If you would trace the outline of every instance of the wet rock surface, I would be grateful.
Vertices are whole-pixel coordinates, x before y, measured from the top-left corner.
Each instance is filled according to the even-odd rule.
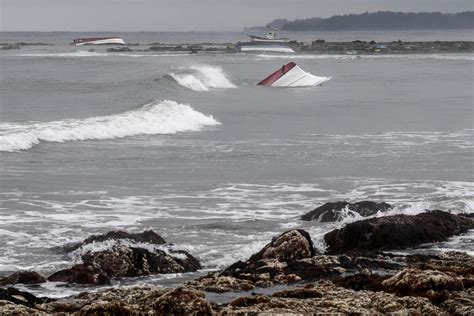
[[[54,248],[54,250],[63,252],[67,253],[75,250],[88,244],[110,240],[129,240],[142,243],[146,243],[155,245],[159,245],[166,244],[166,241],[159,235],[152,230],[148,230],[140,233],[130,233],[122,231],[111,231],[104,234],[96,235],[92,235],[80,243],[74,243],[59,247]]]
[[[85,293],[57,300],[38,298],[28,293],[13,289],[0,289],[0,313],[22,315],[36,314],[109,315],[186,315],[299,314],[317,313],[370,314],[392,313],[403,314],[447,314],[462,315],[474,313],[474,257],[462,252],[449,252],[439,255],[409,255],[370,251],[354,250],[338,255],[326,255],[317,253],[308,232],[294,229],[286,232],[274,238],[264,247],[245,261],[239,261],[226,268],[188,282],[175,289],[150,287],[115,288]],[[150,270],[155,259],[141,249],[137,252],[122,243],[116,253],[99,252],[83,254],[83,263],[78,272],[91,268],[90,276],[99,271],[109,278]],[[447,227],[461,233],[470,224],[461,220],[436,212],[426,213],[440,220],[447,220]],[[233,291],[226,300],[219,299],[218,303],[209,300],[221,294],[205,295],[210,292],[222,293]],[[167,269],[171,269],[176,264],[183,266],[178,260],[185,260],[187,256],[182,252],[173,262],[167,262]],[[139,262],[147,262],[141,265],[134,262],[132,258],[140,258]],[[105,237],[100,237],[101,242],[108,241]],[[162,242],[154,236],[151,240]],[[116,254],[122,262],[115,261]],[[74,274],[68,270],[64,275]],[[432,226],[436,221],[427,221]],[[435,235],[444,236],[444,232]],[[163,251],[164,255],[173,255]]]
[[[325,256],[318,256],[311,239],[308,233],[302,230],[290,230],[275,238],[260,251],[252,256],[246,261],[238,261],[222,271],[211,273],[194,281],[187,282],[187,284],[209,292],[226,292],[236,290],[250,290],[259,287],[270,287],[276,284],[289,284],[305,280],[311,280],[340,274],[344,269],[339,267],[340,264],[337,257]]]
[[[126,46],[124,47],[117,47],[109,48],[105,51],[110,52],[133,52],[133,50]]]
[[[146,231],[141,233],[133,234],[121,231],[112,231],[102,235],[94,235],[86,239],[82,243],[66,246],[61,250],[66,251],[82,251],[81,256],[82,263],[55,273],[48,277],[48,281],[58,281],[70,283],[102,285],[109,284],[112,278],[127,277],[135,277],[160,273],[178,273],[194,271],[198,270],[201,266],[198,260],[187,252],[176,249],[171,245],[167,245],[165,240],[153,231]],[[83,249],[100,243],[108,243],[104,250],[95,251]]]
[[[6,277],[2,278],[0,278],[0,286],[2,286],[10,284],[37,284],[46,282],[46,278],[38,273],[34,271],[18,271]]]
[[[363,201],[359,202],[351,203],[344,201],[340,201],[338,202],[333,202],[327,203],[313,210],[308,213],[301,216],[301,220],[309,221],[330,222],[339,221],[349,214],[346,213],[358,214],[364,217],[374,215],[379,212],[384,212],[392,208],[392,206],[388,204],[383,202]]]
[[[367,219],[351,223],[340,229],[333,230],[325,235],[324,239],[328,247],[327,254],[341,254],[350,251],[367,251],[397,249],[402,249],[416,246],[425,243],[436,242],[443,241],[452,236],[467,232],[470,229],[474,229],[474,221],[468,218],[441,211],[436,210],[416,215],[398,215]]]

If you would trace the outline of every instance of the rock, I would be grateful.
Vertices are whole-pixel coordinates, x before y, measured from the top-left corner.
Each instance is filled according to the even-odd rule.
[[[464,289],[463,283],[458,277],[434,270],[424,270],[408,268],[401,271],[395,275],[383,281],[381,284],[386,292],[392,292],[402,296],[420,296],[427,297],[432,302],[437,305],[449,298],[449,293],[452,291],[459,291]]]
[[[439,314],[443,311],[429,302],[426,298],[418,297],[398,297],[392,294],[382,292],[362,291],[355,291],[337,287],[332,283],[328,281],[315,283],[313,289],[301,288],[291,289],[275,293],[271,296],[264,295],[260,295],[253,297],[241,297],[219,307],[218,314],[256,315],[261,313],[266,315],[281,314],[286,314],[290,315],[299,314],[305,315],[326,314],[389,314],[393,313],[402,314]]]
[[[142,243],[147,243],[157,245],[166,244],[166,241],[162,237],[151,230],[140,233],[130,233],[122,231],[111,231],[104,234],[97,235],[93,235],[84,240],[83,242],[79,243],[70,244],[56,249],[60,249],[65,252],[70,252],[75,250],[85,245],[90,244],[96,242],[102,242],[108,240],[129,240]]]
[[[6,277],[0,279],[0,286],[3,286],[9,284],[19,284],[17,283],[26,284],[35,284],[42,283],[46,282],[46,278],[43,276],[34,271],[18,271]]]
[[[85,253],[81,258],[83,263],[64,270],[59,271],[50,276],[47,280],[83,284],[108,284],[111,278],[124,277],[135,277],[159,273],[179,273],[195,271],[201,268],[199,261],[191,255],[184,251],[176,251],[172,250],[168,253],[162,250],[156,249],[154,251],[142,248],[135,247],[125,244],[116,244],[110,248],[102,251]]]
[[[260,251],[252,256],[246,261],[239,261],[220,272],[214,272],[185,284],[204,290],[214,292],[224,292],[234,290],[249,290],[258,287],[270,287],[276,284],[288,284],[298,282],[303,280],[308,281],[323,278],[327,278],[338,276],[345,271],[336,256],[318,256],[308,233],[302,230],[290,230],[276,237]]]
[[[126,306],[123,302],[117,301],[112,302],[104,301],[99,300],[83,307],[79,310],[79,315],[89,316],[100,315],[111,315],[130,316],[137,315],[137,314],[132,306]]]
[[[23,291],[17,289],[12,287],[4,289],[0,287],[0,301],[7,301],[13,303],[17,305],[25,306],[31,308],[37,308],[38,305],[49,302],[54,301],[54,299],[37,297],[30,293]],[[1,304],[0,306],[0,313],[1,311]]]
[[[254,262],[264,259],[276,259],[280,261],[285,261],[309,258],[317,254],[310,236],[305,230],[290,230],[275,238],[260,251],[249,258],[249,261]]]
[[[456,215],[441,211],[436,210],[411,216],[409,215],[397,215],[363,220],[351,223],[340,229],[333,230],[324,236],[324,240],[328,246],[327,254],[339,254],[351,251],[358,251],[362,252],[366,251],[396,249],[402,249],[416,246],[423,243],[436,242],[443,241],[452,236],[467,232],[467,230],[474,228],[474,221],[468,218],[461,217]]]
[[[195,271],[201,268],[199,261],[187,252],[175,249],[174,245],[166,244],[164,239],[153,231],[149,230],[141,233],[133,234],[121,231],[112,231],[102,235],[94,235],[86,239],[82,243],[64,246],[62,251],[80,251],[82,263],[67,269],[59,271],[50,276],[47,280],[83,284],[108,284],[111,278],[122,277],[135,277],[158,273],[178,273]],[[94,243],[107,243],[104,245],[97,245],[88,246]]]
[[[49,281],[62,282],[81,284],[106,285],[110,283],[110,278],[99,268],[90,265],[84,264],[80,264],[67,269],[61,270],[52,274],[48,278]]]
[[[108,47],[107,52],[133,52],[133,50],[126,46],[124,47],[117,47],[109,48]]]
[[[213,311],[211,305],[205,298],[204,293],[196,290],[180,287],[169,292],[159,297],[153,305],[153,309],[160,315],[213,315]]]
[[[21,46],[14,44],[4,44],[6,45],[2,45],[1,48],[2,50],[6,50],[19,49],[21,48]]]
[[[345,201],[341,201],[339,202],[325,203],[325,204],[302,216],[301,217],[302,220],[309,221],[316,220],[320,222],[327,222],[340,221],[346,216],[348,211],[354,214],[356,213],[364,217],[370,216],[375,214],[379,212],[379,211],[384,212],[392,208],[392,206],[386,203],[382,202],[379,203],[371,201],[364,201],[353,203],[349,203]]]
[[[464,291],[452,292],[449,298],[443,302],[440,306],[442,308],[451,315],[474,315],[474,288],[471,288]]]
[[[156,250],[152,252],[146,249],[142,248],[131,247],[126,245],[119,245],[107,250],[83,255],[82,259],[86,264],[100,268],[108,277],[134,277],[157,273],[177,273],[195,271],[201,268],[198,260],[189,254],[183,251],[176,253],[176,258],[172,253],[168,254],[164,251],[160,250]]]
[[[383,290],[382,282],[390,276],[382,276],[375,274],[370,273],[368,274],[356,274],[343,277],[335,280],[334,283],[339,286],[359,291],[362,290],[379,291]]]

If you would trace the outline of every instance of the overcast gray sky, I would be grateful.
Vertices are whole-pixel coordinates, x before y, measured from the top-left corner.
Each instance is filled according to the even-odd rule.
[[[169,31],[239,31],[248,26],[262,25],[276,18],[287,18],[328,17],[335,14],[358,13],[383,10],[413,12],[427,11],[456,12],[473,10],[474,0],[0,0],[1,18],[1,31]]]

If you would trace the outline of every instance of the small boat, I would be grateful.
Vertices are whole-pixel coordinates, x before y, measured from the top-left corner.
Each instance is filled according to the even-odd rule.
[[[294,50],[288,45],[291,39],[285,38],[278,38],[278,30],[267,25],[267,33],[266,37],[261,37],[253,35],[247,35],[252,39],[248,42],[238,43],[236,47],[240,52],[263,51],[294,53]]]
[[[125,41],[122,38],[118,37],[96,37],[92,38],[80,38],[74,39],[72,44],[79,46],[80,45],[126,45]]]
[[[321,85],[323,83],[331,79],[331,77],[320,77],[316,76],[304,71],[298,66],[294,62],[290,62],[274,72],[264,79],[256,85],[279,87],[304,87]]]

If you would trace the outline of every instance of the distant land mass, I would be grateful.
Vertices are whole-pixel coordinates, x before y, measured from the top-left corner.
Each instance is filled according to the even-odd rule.
[[[379,11],[371,13],[367,12],[359,14],[336,15],[329,18],[317,18],[299,19],[292,21],[285,19],[277,19],[269,23],[270,26],[283,30],[290,31],[351,30],[401,30],[424,29],[474,29],[474,11],[469,11],[452,14],[437,12],[414,13],[383,11]],[[265,28],[264,26],[245,28],[246,31],[253,30],[261,30]]]

